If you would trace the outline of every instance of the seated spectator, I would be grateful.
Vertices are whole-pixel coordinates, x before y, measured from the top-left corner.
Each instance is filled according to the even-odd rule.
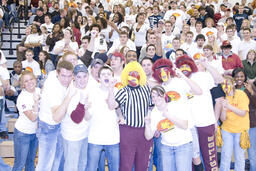
[[[255,50],[251,50],[247,53],[247,57],[246,59],[242,61],[243,67],[244,65],[244,70],[247,76],[248,82],[253,83],[255,81],[256,77],[256,52]]]
[[[41,26],[41,27],[44,26],[46,27],[48,32],[51,33],[54,25],[51,21],[51,16],[49,15],[45,15],[44,18],[44,22]]]
[[[41,73],[41,74],[38,78],[39,83],[39,87],[43,88],[43,84],[49,73],[51,71],[55,70],[55,67],[51,60],[49,55],[48,52],[44,51],[40,51],[39,56],[39,62]]]
[[[43,41],[43,35],[42,37],[41,32],[39,26],[35,24],[34,23],[31,27],[31,34],[27,36],[27,37],[24,44],[26,48],[29,48],[33,50],[34,56],[34,58],[37,62],[38,60],[38,56],[41,49],[41,48]]]
[[[5,94],[6,99],[10,100],[14,102],[16,105],[17,98],[21,91],[21,87],[20,86],[19,81],[22,71],[22,63],[20,61],[16,61],[13,63],[13,67],[14,69],[10,74],[10,87],[11,87],[10,89],[6,91],[6,96]],[[6,105],[5,106],[5,110],[8,111],[8,109]]]
[[[44,19],[44,15],[43,10],[44,12],[43,8],[38,8],[36,12],[36,15],[34,19],[33,24],[35,24],[39,26],[40,26],[44,23],[45,23]]]
[[[29,27],[26,27],[25,33],[26,35],[16,47],[16,50],[17,60],[21,61],[25,60],[25,52],[27,49],[27,47],[25,47],[25,42],[28,36],[29,34],[30,36],[31,30],[31,26],[27,26]]]
[[[41,75],[40,67],[38,63],[38,62],[33,59],[34,55],[33,51],[30,49],[28,49],[25,54],[26,60],[22,61],[22,66],[25,70],[29,70],[29,71],[33,72],[33,74],[37,77]]]
[[[73,53],[77,53],[78,51],[78,45],[74,38],[73,32],[71,28],[68,28],[64,30],[64,38],[56,42],[55,46],[54,44],[53,52],[55,55],[62,56],[65,52],[70,51],[75,52]]]

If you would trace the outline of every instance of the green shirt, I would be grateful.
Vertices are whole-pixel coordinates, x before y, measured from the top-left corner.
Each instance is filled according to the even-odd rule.
[[[246,60],[243,60],[242,63],[244,67],[245,72],[248,78],[250,79],[254,79],[256,76],[256,60],[251,66],[251,63]]]

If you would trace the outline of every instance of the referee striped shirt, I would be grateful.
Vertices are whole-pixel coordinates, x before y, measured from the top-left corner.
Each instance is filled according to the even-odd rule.
[[[118,102],[125,120],[126,122],[125,124],[132,127],[144,127],[145,125],[144,121],[144,117],[148,114],[149,108],[153,106],[151,97],[150,93],[150,89],[147,85],[145,86],[132,87],[128,85],[118,91],[115,97],[116,101]]]

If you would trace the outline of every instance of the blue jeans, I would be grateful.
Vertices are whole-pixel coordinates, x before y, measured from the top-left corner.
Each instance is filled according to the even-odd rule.
[[[86,167],[87,161],[87,152],[88,142],[88,138],[83,139],[79,141],[70,141],[63,138],[64,156],[65,160],[64,167],[64,171],[84,171]]]
[[[105,171],[105,165],[106,155],[104,149],[101,153],[99,162],[98,167],[98,171]]]
[[[7,131],[6,122],[7,124],[6,120],[4,106],[5,106],[4,103],[5,99],[0,99],[0,132],[5,131]]]
[[[34,163],[38,145],[38,141],[36,135],[37,134],[26,134],[21,132],[15,128],[14,131],[14,150],[15,158],[14,165],[12,171],[22,171],[25,165],[25,171],[34,171],[35,169],[35,165]]]
[[[250,128],[249,131],[250,144],[250,148],[248,150],[248,157],[250,161],[250,171],[255,171],[256,169],[256,127],[254,128]]]
[[[152,154],[149,167],[149,171],[153,171],[153,164],[155,165],[156,169],[156,171],[162,171],[161,153],[160,151],[161,147],[161,136],[157,138],[155,137],[153,138],[154,142],[154,146],[153,155]]]
[[[161,151],[162,163],[163,171],[191,171],[192,169],[192,142],[186,144],[178,146],[169,146],[162,144],[161,145]]]
[[[60,124],[56,125],[50,125],[44,122],[39,120],[39,125],[37,134],[38,134],[39,145],[38,162],[36,169],[36,171],[54,171],[63,170],[63,164],[63,158],[64,160],[63,153],[63,139],[60,132]]]
[[[241,133],[232,133],[222,130],[222,134],[223,144],[221,154],[221,156],[220,171],[230,171],[230,166],[232,155],[233,150],[234,150],[235,166],[235,171],[241,171],[245,169],[245,152],[240,146],[240,137]]]
[[[119,171],[120,152],[119,144],[109,145],[99,145],[88,143],[88,157],[86,171],[96,171],[98,167],[100,156],[101,153],[104,148],[107,159],[108,163],[109,171]]]

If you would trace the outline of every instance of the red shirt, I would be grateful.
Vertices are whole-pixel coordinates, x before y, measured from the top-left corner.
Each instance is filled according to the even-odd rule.
[[[239,57],[239,56],[234,53],[231,54],[233,55],[229,55],[227,59],[222,56],[222,65],[225,71],[226,70],[233,69],[239,67],[243,68],[242,62],[241,61]]]

